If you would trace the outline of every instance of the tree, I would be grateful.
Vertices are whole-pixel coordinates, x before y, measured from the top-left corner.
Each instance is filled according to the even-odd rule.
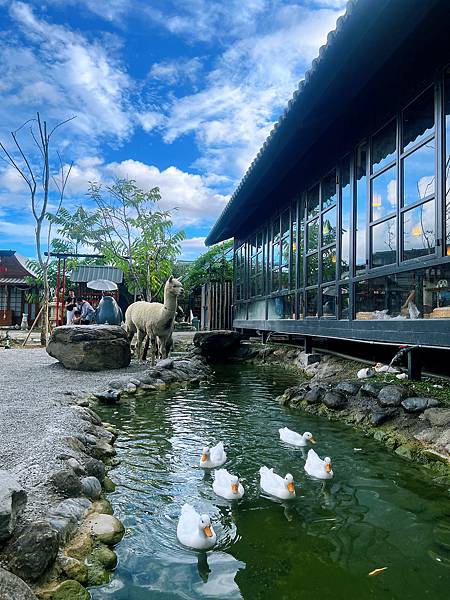
[[[57,214],[53,215],[49,213],[48,217],[51,222],[59,226],[57,232],[72,243],[71,247],[66,251],[77,254],[79,245],[86,242],[86,232],[97,225],[98,221],[98,217],[97,213],[91,214],[81,205],[71,214],[65,207],[61,207]]]
[[[139,188],[134,180],[121,179],[104,188],[97,182],[90,182],[88,195],[94,202],[97,208],[91,221],[86,223],[84,238],[88,244],[104,255],[116,266],[124,271],[129,291],[135,295],[142,293],[149,301],[160,292],[165,281],[170,275],[175,260],[181,250],[180,243],[185,237],[184,231],[172,232],[173,225],[170,212],[157,210],[157,202],[161,199],[160,190],[156,187],[146,191]]]
[[[213,246],[200,256],[193,262],[183,280],[183,285],[186,291],[190,291],[198,287],[207,282],[214,281],[228,281],[232,280],[233,274],[232,250],[233,246],[233,240],[230,240]]]
[[[56,189],[55,193],[57,198],[57,215],[61,208],[67,183],[72,167],[72,162],[68,167],[64,166],[58,151],[56,151],[57,161],[53,159],[51,141],[58,128],[71,121],[74,117],[58,123],[50,129],[45,122],[37,112],[37,118],[29,120],[16,130],[11,132],[14,149],[11,153],[0,140],[0,148],[3,153],[3,157],[16,171],[25,182],[29,190],[32,214],[35,221],[35,236],[37,259],[42,275],[43,287],[44,319],[41,342],[46,345],[48,340],[49,320],[48,308],[49,294],[48,270],[50,259],[49,253],[46,258],[44,248],[50,249],[51,231],[52,224],[48,217],[48,209],[52,182]],[[18,135],[27,125],[29,136],[37,149],[34,153],[26,148],[26,143],[19,141]],[[59,163],[55,174],[54,162]]]

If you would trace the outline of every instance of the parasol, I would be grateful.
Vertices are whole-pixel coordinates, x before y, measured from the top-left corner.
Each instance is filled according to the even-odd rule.
[[[117,284],[109,280],[101,279],[96,279],[98,280],[94,280],[87,283],[87,287],[91,289],[102,291],[114,291],[118,289]]]

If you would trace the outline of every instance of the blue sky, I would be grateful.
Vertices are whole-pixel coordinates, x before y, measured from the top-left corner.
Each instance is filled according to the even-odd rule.
[[[2,68],[0,83],[0,140],[9,142],[8,135],[39,110],[48,121],[56,122],[76,114],[76,118],[62,129],[55,141],[64,161],[74,163],[65,202],[67,209],[86,202],[85,195],[90,180],[109,182],[116,177],[133,177],[142,188],[161,187],[161,208],[178,208],[174,215],[175,227],[185,229],[188,238],[183,244],[183,258],[191,258],[202,252],[206,235],[315,56],[345,8],[345,0],[189,0],[30,0],[26,2],[0,0],[0,53]],[[11,168],[0,161],[0,248],[12,248],[28,256],[34,256],[33,227],[26,190]]]

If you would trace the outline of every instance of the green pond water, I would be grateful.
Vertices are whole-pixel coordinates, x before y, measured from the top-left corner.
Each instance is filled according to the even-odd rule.
[[[433,485],[425,468],[405,461],[348,427],[279,406],[274,398],[297,379],[280,369],[245,366],[217,367],[214,379],[194,389],[181,389],[123,403],[120,407],[100,408],[101,416],[121,430],[116,446],[122,464],[111,473],[118,486],[111,498],[117,516],[123,521],[128,532],[117,548],[119,564],[108,585],[90,590],[94,600],[247,599],[304,599],[450,599],[450,510],[448,490]],[[228,456],[225,468],[240,476],[247,492],[240,502],[235,505],[214,495],[211,475],[198,467],[202,446],[224,440]],[[176,539],[176,524],[183,502],[191,502],[199,511],[210,513],[218,539],[217,546],[206,554],[183,548]],[[283,426],[302,432],[309,429],[317,439],[316,452],[331,456],[335,479],[325,483],[309,478],[304,471],[304,451],[284,445],[279,439],[278,429]],[[273,468],[280,474],[293,473],[297,489],[296,499],[287,503],[260,496],[258,470],[262,464]],[[378,576],[368,577],[370,570],[389,567]]]

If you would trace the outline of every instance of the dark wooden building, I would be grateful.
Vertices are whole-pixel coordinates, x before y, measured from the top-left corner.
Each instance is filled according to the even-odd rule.
[[[235,237],[234,327],[245,330],[260,330],[341,339],[442,346],[450,346],[450,2],[446,0],[357,0],[350,3],[316,59],[207,238],[207,245]]]
[[[0,327],[8,327],[17,325],[21,325],[22,315],[26,314],[28,318],[28,324],[32,323],[36,316],[37,312],[36,288],[34,287],[33,282],[36,278],[35,274],[27,265],[28,261],[13,250],[0,250]]]

